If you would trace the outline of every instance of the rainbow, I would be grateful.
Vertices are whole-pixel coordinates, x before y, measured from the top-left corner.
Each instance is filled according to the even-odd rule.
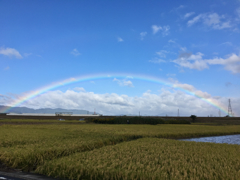
[[[1,112],[10,112],[8,111],[12,109],[10,108],[16,107],[21,105],[25,102],[36,97],[49,91],[55,89],[59,87],[69,85],[67,84],[72,84],[77,82],[90,81],[101,79],[126,78],[131,78],[155,83],[160,84],[178,89],[186,93],[196,97],[215,107],[225,113],[228,114],[227,108],[218,102],[217,100],[204,98],[204,97],[196,93],[185,88],[183,88],[177,84],[171,83],[165,80],[159,78],[146,75],[130,74],[120,74],[111,73],[107,74],[102,74],[86,75],[73,78],[70,78],[66,79],[56,82],[50,84],[33,91],[29,92],[15,100],[8,106],[11,106],[4,109],[1,109]]]

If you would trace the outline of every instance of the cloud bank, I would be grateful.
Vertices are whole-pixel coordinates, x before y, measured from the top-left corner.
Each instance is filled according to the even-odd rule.
[[[140,96],[133,97],[126,95],[120,95],[113,93],[97,94],[93,92],[88,92],[81,88],[78,87],[73,90],[68,90],[64,92],[58,90],[54,91],[50,91],[26,102],[22,106],[33,108],[55,108],[76,109],[80,109],[92,111],[95,108],[97,112],[102,114],[109,115],[114,115],[127,114],[137,115],[140,110],[142,115],[160,115],[164,116],[166,115],[173,116],[177,115],[177,111],[179,108],[181,116],[189,116],[192,114],[199,116],[206,116],[210,115],[214,116],[218,116],[218,109],[200,99],[176,89],[172,88],[164,88],[160,90],[158,94],[151,93],[150,90],[145,92]],[[227,106],[228,101],[228,97],[213,97],[209,94],[207,92],[203,92],[188,84],[183,84],[176,82],[173,87],[183,88],[188,90],[199,96],[203,97],[209,100],[219,102],[219,103]],[[236,114],[240,114],[238,107],[240,106],[240,98],[233,98],[231,99],[233,111]],[[6,105],[11,102],[11,98],[0,94],[0,104],[4,104]]]

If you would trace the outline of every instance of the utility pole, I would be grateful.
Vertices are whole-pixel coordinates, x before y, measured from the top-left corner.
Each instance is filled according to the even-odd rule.
[[[178,118],[179,116],[179,108],[178,110]]]
[[[233,111],[232,113],[231,102],[229,98],[228,112],[228,116],[232,116],[233,118]]]

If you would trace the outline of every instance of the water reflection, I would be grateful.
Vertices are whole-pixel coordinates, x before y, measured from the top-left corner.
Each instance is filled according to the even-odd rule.
[[[233,144],[237,144],[240,145],[240,136],[239,134],[237,135],[231,135],[219,136],[205,137],[199,138],[183,139],[179,139],[183,141],[188,141],[203,142],[221,143]]]

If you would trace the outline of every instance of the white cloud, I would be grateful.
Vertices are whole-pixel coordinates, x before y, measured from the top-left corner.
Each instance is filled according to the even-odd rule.
[[[16,49],[12,48],[5,48],[1,47],[0,50],[0,54],[11,57],[13,57],[13,56],[19,59],[24,58],[22,56]]]
[[[167,36],[169,34],[170,26],[166,25],[168,26],[163,26],[163,27],[155,25],[152,25],[153,33],[154,34],[155,34],[161,30],[162,31],[162,35],[165,36]]]
[[[72,50],[71,53],[72,55],[77,56],[81,55],[81,53],[79,53],[79,52],[76,48]]]
[[[161,51],[155,53],[158,55],[163,58],[165,58],[167,53],[169,53],[169,52],[165,50],[161,50]]]
[[[236,9],[236,15],[238,16],[237,19],[238,20],[240,20],[240,7]]]
[[[194,55],[194,54],[184,52],[179,55],[178,59],[171,61],[173,62],[183,67],[184,67],[192,69],[202,70],[210,67],[208,66],[211,65],[223,65],[225,69],[232,72],[233,73],[240,73],[240,56],[239,56],[235,54],[228,55],[228,57],[224,59],[222,58],[216,58],[218,57],[211,59],[203,59],[204,54],[203,54],[199,52]]]
[[[119,37],[117,38],[118,42],[122,42],[125,41],[121,38]]]
[[[147,32],[141,32],[140,35],[142,41],[147,34]]]
[[[161,26],[153,25],[152,24],[153,34],[155,34],[160,30],[162,30],[162,27]]]
[[[186,67],[192,69],[202,70],[208,68],[208,66],[206,62],[202,60],[202,58],[203,54],[201,53],[197,53],[196,55],[189,53],[184,52],[179,55],[178,59],[172,61],[175,63],[183,67]]]
[[[225,45],[232,46],[234,45],[230,42],[223,42],[225,43],[221,43],[220,45]]]
[[[165,63],[166,61],[162,59],[156,58],[152,60],[149,60],[149,62],[154,63],[160,64],[161,63]]]
[[[120,80],[116,78],[114,78],[113,81],[116,82],[121,86],[123,86],[134,87],[132,82],[131,81],[126,79]]]
[[[182,84],[177,82],[173,85],[174,89],[170,91],[166,88],[161,89],[158,94],[151,93],[149,90],[145,92],[140,96],[136,96],[132,97],[127,95],[120,95],[113,93],[97,94],[93,92],[78,92],[71,90],[67,90],[66,92],[58,91],[52,91],[48,92],[26,102],[24,105],[28,107],[39,108],[54,108],[77,109],[93,110],[95,107],[97,112],[106,115],[129,114],[138,114],[139,110],[141,114],[152,115],[177,115],[177,110],[180,109],[180,116],[189,116],[192,114],[199,116],[207,116],[211,114],[218,115],[218,109],[210,105],[204,101],[192,95],[185,93],[177,89],[185,89],[194,94],[202,98],[206,98],[210,101],[222,106],[228,103],[228,98],[224,97],[213,97],[209,94],[207,92],[203,92],[197,89],[193,86],[188,84]],[[240,104],[240,98],[231,98],[233,110],[235,114],[239,114],[240,112],[239,108]],[[0,102],[8,103],[9,98],[0,95]]]
[[[177,43],[173,40],[171,39],[167,42],[172,43]]]
[[[184,16],[185,19],[188,18],[194,14],[196,13],[194,12],[188,12],[190,13],[186,13]]]
[[[169,34],[170,26],[163,26],[163,31],[162,29],[163,33],[162,31],[163,36],[167,36]]]
[[[24,53],[24,56],[27,57],[33,54],[31,53]]]
[[[206,60],[208,64],[215,65],[223,65],[225,69],[231,71],[231,72],[237,74],[235,73],[240,73],[240,56],[239,56],[235,54],[230,54],[232,55],[228,55],[228,57],[224,59],[222,58],[218,58],[207,60]]]
[[[216,13],[203,13],[205,14],[200,14],[187,22],[188,27],[189,26],[193,26],[192,25],[198,22],[201,22],[206,25],[214,29],[218,29],[218,30],[227,28],[231,28],[232,26],[230,20],[224,20],[227,19],[223,15],[221,16]]]
[[[74,90],[77,91],[81,92],[85,92],[85,89],[82,87],[75,87]]]
[[[157,64],[161,63],[165,63],[166,61],[161,58],[166,58],[166,54],[170,53],[170,52],[165,50],[161,50],[155,53],[159,56],[161,57],[159,58],[157,57],[152,60],[149,60],[149,62],[154,63],[159,63]]]
[[[180,5],[180,6],[174,8],[169,12],[179,12],[177,11],[186,7],[184,5]]]
[[[201,14],[195,17],[191,20],[190,20],[187,22],[188,26],[191,26],[197,22],[201,19],[203,15]]]

